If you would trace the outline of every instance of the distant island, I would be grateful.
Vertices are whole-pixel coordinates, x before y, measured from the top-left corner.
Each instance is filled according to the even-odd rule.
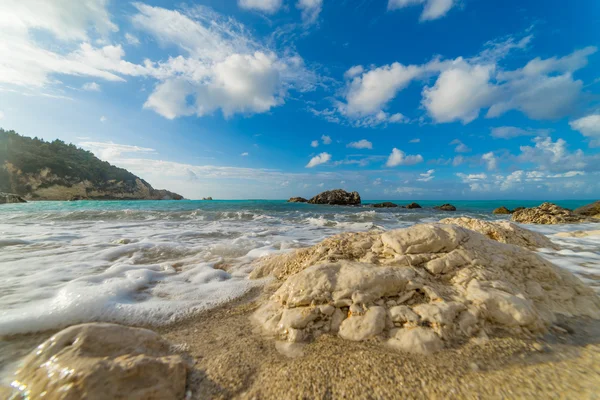
[[[156,190],[147,182],[123,168],[119,168],[99,159],[90,152],[59,140],[49,142],[36,138],[24,137],[13,131],[0,130],[0,191],[17,195],[27,200],[180,200],[184,198],[180,195],[166,190]]]

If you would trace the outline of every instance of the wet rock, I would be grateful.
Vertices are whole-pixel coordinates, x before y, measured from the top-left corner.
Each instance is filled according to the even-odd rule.
[[[307,203],[314,204],[341,205],[361,205],[361,200],[360,196],[358,192],[348,192],[341,189],[332,190],[323,192],[310,199]]]
[[[456,207],[450,204],[442,204],[444,205],[434,207],[434,209],[444,211],[456,211]]]
[[[288,203],[307,203],[308,201],[307,199],[300,197],[293,197],[288,200]]]
[[[5,193],[0,192],[0,204],[21,203],[26,203],[27,201],[15,194]]]
[[[156,399],[184,399],[185,393],[187,366],[180,355],[173,354],[170,345],[154,332],[144,329],[131,328],[119,325],[102,323],[92,323],[73,326],[60,331],[38,347],[25,360],[23,366],[16,374],[15,386],[28,398],[40,398],[52,400],[81,399],[136,399],[142,400]]]
[[[513,212],[507,208],[503,206],[500,207],[495,209],[494,209],[492,213],[495,214],[510,214]]]
[[[417,203],[414,202],[409,204],[405,207],[408,209],[418,209],[423,208]]]
[[[600,200],[595,202],[578,208],[573,211],[574,214],[582,215],[584,216],[596,218],[600,218]]]
[[[398,205],[394,203],[390,202],[385,202],[381,203],[372,204],[369,206],[376,208],[394,208],[398,207]]]
[[[516,222],[530,224],[562,224],[586,222],[590,222],[590,219],[581,215],[578,215],[566,209],[551,203],[546,202],[537,207],[529,208],[513,212],[511,220]]]

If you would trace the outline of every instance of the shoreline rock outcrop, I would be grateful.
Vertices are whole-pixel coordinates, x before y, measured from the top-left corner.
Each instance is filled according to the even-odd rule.
[[[434,209],[442,211],[456,211],[456,207],[450,204],[444,204],[440,206],[435,206]]]
[[[408,209],[418,209],[423,208],[417,203],[414,202],[409,204],[405,207]]]
[[[308,200],[309,205],[310,204],[341,205],[352,205],[352,206],[361,204],[361,199],[359,193],[355,191],[351,192],[346,191],[341,189],[336,189],[334,190],[326,191],[319,194]]]
[[[5,204],[22,203],[26,203],[28,202],[21,197],[15,194],[9,193],[4,193],[0,192],[0,204]]]
[[[295,342],[309,341],[322,334],[335,334],[346,340],[360,341],[375,338],[392,348],[407,351],[431,353],[473,337],[486,337],[497,334],[525,337],[544,333],[560,314],[600,319],[600,299],[597,294],[569,272],[558,267],[525,248],[492,240],[481,234],[459,226],[444,224],[423,224],[380,234],[367,232],[334,236],[315,246],[288,254],[268,257],[258,262],[257,275],[271,274],[282,281],[281,287],[252,316],[266,334],[280,340]]]
[[[396,204],[391,202],[382,202],[384,203],[379,203],[371,204],[368,206],[375,208],[395,208],[400,207]]]
[[[492,214],[497,214],[506,215],[511,214],[514,212],[503,206],[502,206],[493,210]]]
[[[308,200],[302,197],[292,197],[286,202],[291,203],[307,203],[308,201]]]
[[[566,224],[586,222],[594,222],[589,218],[575,214],[571,211],[548,202],[546,202],[537,207],[529,208],[516,211],[512,214],[511,220],[515,222],[527,224]]]
[[[187,364],[180,355],[174,354],[170,344],[164,340],[156,333],[149,330],[104,323],[92,323],[72,326],[61,331],[36,348],[24,361],[23,366],[17,371],[14,385],[26,398],[42,398],[52,400],[81,399],[85,398],[102,399],[133,399],[140,400],[183,399],[185,395],[187,368]]]
[[[573,211],[574,214],[581,215],[588,217],[599,219],[600,219],[600,200],[590,204],[577,208]]]

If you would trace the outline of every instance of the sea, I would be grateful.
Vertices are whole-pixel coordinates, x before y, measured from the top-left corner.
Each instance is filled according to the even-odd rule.
[[[57,329],[73,324],[94,321],[107,321],[135,325],[154,326],[173,322],[239,297],[263,282],[247,279],[255,260],[263,256],[286,252],[313,245],[334,234],[351,231],[384,231],[408,227],[415,224],[434,222],[447,217],[467,216],[488,220],[502,220],[510,217],[491,214],[493,209],[502,205],[509,208],[538,206],[541,201],[450,201],[458,208],[457,212],[443,212],[432,209],[441,202],[417,201],[424,208],[411,210],[402,208],[374,209],[366,204],[360,207],[326,206],[259,200],[237,201],[185,201],[110,201],[34,202],[0,206],[0,337]],[[577,238],[554,236],[559,232],[600,229],[594,224],[572,225],[531,225],[526,227],[546,235],[561,246],[561,250],[540,249],[539,254],[561,267],[569,270],[600,291],[600,236]],[[590,200],[554,202],[566,208],[577,208]]]

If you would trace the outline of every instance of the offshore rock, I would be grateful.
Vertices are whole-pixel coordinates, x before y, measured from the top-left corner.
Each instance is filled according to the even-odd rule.
[[[332,190],[323,192],[310,199],[307,203],[314,204],[341,205],[361,205],[361,199],[359,193],[355,191],[353,192],[347,192],[341,189]]]
[[[576,214],[594,218],[599,218],[600,220],[600,200],[595,202],[578,208],[572,212]]]
[[[372,204],[369,206],[376,208],[395,208],[400,207],[396,204],[391,202],[384,202],[382,203],[378,203]]]
[[[288,203],[307,203],[308,201],[307,199],[300,197],[293,197],[288,200]]]
[[[537,207],[522,209],[513,213],[511,220],[516,222],[530,224],[564,224],[586,222],[591,222],[590,219],[580,215],[575,214],[569,210],[558,206],[552,203],[546,202]]]
[[[170,344],[162,339],[158,334],[148,330],[103,323],[91,323],[69,327],[59,332],[35,349],[25,360],[23,366],[16,374],[16,379],[12,386],[20,390],[25,398],[57,400],[78,399],[137,399],[142,400],[183,399],[185,394],[187,365],[180,355],[173,354]]]
[[[26,203],[27,201],[15,194],[8,193],[4,193],[0,192],[0,204],[21,203]]]
[[[417,203],[414,202],[409,204],[405,207],[408,209],[418,209],[423,208]]]
[[[450,204],[442,204],[444,205],[434,207],[434,209],[444,211],[456,211],[456,207]]]
[[[471,337],[499,334],[523,337],[545,333],[559,314],[600,319],[600,299],[597,294],[569,272],[558,267],[525,248],[499,242],[472,230],[450,224],[421,224],[409,228],[382,233],[359,233],[334,236],[315,246],[288,254],[268,257],[258,261],[258,277],[271,273],[282,282],[274,294],[252,316],[266,334],[279,340],[306,341],[323,334],[335,334],[346,340],[360,341],[374,339],[398,350],[431,353]],[[525,235],[527,246],[537,241]],[[508,231],[515,228],[501,225]],[[503,235],[509,233],[494,228]]]
[[[494,209],[492,213],[495,214],[510,214],[514,211],[512,211],[507,208],[503,206],[500,207],[495,209]]]

